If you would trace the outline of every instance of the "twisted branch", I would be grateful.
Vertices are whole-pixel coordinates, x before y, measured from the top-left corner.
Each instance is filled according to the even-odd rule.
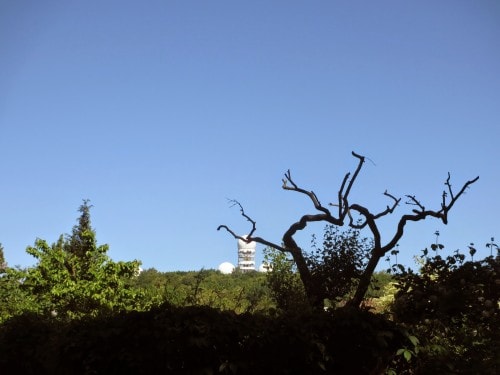
[[[289,190],[298,192],[307,195],[312,201],[314,206],[317,210],[322,212],[327,215],[332,216],[328,209],[322,206],[318,199],[316,195],[313,191],[308,191],[297,186],[297,184],[292,180],[290,169],[285,174],[285,178],[282,180],[283,182],[282,188],[285,190]],[[288,182],[293,186],[290,186],[287,184]]]
[[[417,206],[418,208],[412,210],[413,214],[403,215],[398,223],[397,230],[392,240],[381,249],[385,252],[390,251],[402,237],[406,223],[413,220],[414,222],[426,219],[428,217],[434,217],[441,220],[445,226],[448,222],[448,213],[456,202],[472,184],[476,182],[479,178],[479,176],[471,180],[467,181],[456,195],[453,192],[451,188],[450,175],[448,172],[448,177],[445,184],[448,188],[448,192],[451,199],[447,204],[446,199],[448,194],[443,190],[441,209],[437,211],[430,210],[426,210],[422,203],[413,196],[407,195],[409,199],[408,204]]]
[[[256,230],[256,222],[249,216],[245,212],[240,202],[236,200],[232,199],[228,201],[231,203],[231,207],[238,206],[240,210],[241,215],[245,218],[252,224],[252,228],[250,232],[246,236],[242,236],[237,234],[231,229],[226,225],[219,225],[217,229],[218,231],[224,229],[232,235],[236,239],[244,241],[248,243],[252,242],[256,242],[276,249],[283,252],[287,251],[283,247],[266,240],[260,237],[254,237],[253,234]]]
[[[251,223],[251,230],[247,236],[239,236],[226,225],[220,225],[217,230],[224,229],[237,239],[247,242],[253,241],[291,254],[295,262],[312,306],[321,306],[323,302],[323,296],[317,295],[311,281],[311,273],[308,267],[302,250],[295,241],[294,236],[297,232],[304,229],[308,223],[321,221],[338,226],[343,226],[345,218],[349,216],[349,226],[355,229],[362,229],[368,226],[373,236],[374,244],[368,263],[361,278],[354,296],[349,305],[359,307],[368,288],[371,278],[380,258],[395,247],[402,236],[407,222],[424,220],[428,217],[434,217],[439,219],[446,225],[448,221],[448,213],[455,203],[465,191],[469,187],[478,180],[479,176],[466,182],[457,194],[453,194],[450,172],[445,182],[447,189],[443,191],[442,196],[441,209],[437,211],[429,210],[413,195],[406,195],[406,204],[414,206],[411,214],[402,215],[398,223],[396,233],[386,245],[381,245],[381,236],[376,221],[382,217],[393,213],[400,202],[402,198],[397,198],[386,190],[383,194],[392,200],[392,204],[386,206],[385,210],[375,214],[371,213],[367,208],[358,204],[349,204],[349,196],[366,158],[352,151],[353,156],[358,159],[358,164],[353,174],[347,173],[344,177],[337,195],[338,204],[328,204],[332,206],[338,206],[338,217],[334,217],[328,209],[322,205],[314,192],[306,190],[298,186],[292,178],[290,169],[284,174],[282,189],[293,191],[306,195],[319,213],[303,215],[299,220],[291,224],[282,237],[283,245],[281,246],[259,237],[253,237],[256,230],[256,222],[246,214],[241,204],[235,200],[230,200],[233,206],[238,206],[243,217]],[[357,212],[364,219],[359,223],[354,223],[351,211]]]

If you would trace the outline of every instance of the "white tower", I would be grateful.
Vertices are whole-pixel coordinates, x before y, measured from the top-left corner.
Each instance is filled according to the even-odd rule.
[[[238,265],[239,269],[243,272],[255,271],[255,255],[256,243],[253,241],[248,243],[244,240],[238,239]],[[243,238],[247,238],[246,234]]]

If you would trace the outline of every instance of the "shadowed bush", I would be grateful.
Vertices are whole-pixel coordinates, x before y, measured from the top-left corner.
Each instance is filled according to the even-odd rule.
[[[393,324],[378,316],[365,311],[341,309],[333,313],[317,313],[304,315],[272,317],[254,314],[238,314],[204,307],[177,308],[165,306],[151,311],[126,313],[111,317],[85,319],[62,322],[34,315],[26,315],[13,318],[0,327],[0,368],[7,373],[28,374],[98,374],[131,373],[142,374],[163,373],[186,374],[249,374],[264,373],[283,374],[353,374],[381,373],[390,361],[397,349],[406,344],[406,336]]]

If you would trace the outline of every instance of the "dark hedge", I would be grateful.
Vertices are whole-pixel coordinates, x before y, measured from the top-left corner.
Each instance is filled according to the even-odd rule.
[[[392,323],[380,316],[364,311],[342,309],[330,312],[272,317],[253,314],[238,315],[228,311],[221,311],[205,307],[178,308],[164,306],[148,312],[135,312],[108,317],[77,320],[66,322],[35,315],[26,315],[15,317],[0,326],[0,372],[18,374],[248,374],[359,374],[382,373],[398,348],[404,347],[407,341],[405,334]]]

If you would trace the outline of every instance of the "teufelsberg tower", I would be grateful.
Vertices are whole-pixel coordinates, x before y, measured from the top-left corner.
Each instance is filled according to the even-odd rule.
[[[252,241],[247,243],[246,241],[239,239],[238,242],[238,268],[243,272],[255,271],[255,259],[256,243]],[[247,236],[242,236],[245,238]]]

